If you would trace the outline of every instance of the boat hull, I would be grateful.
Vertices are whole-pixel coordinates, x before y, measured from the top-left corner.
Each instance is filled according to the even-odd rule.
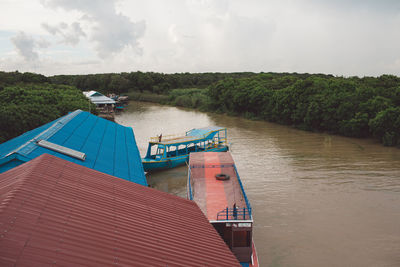
[[[252,242],[252,251],[251,262],[249,263],[242,262],[240,263],[242,267],[259,267],[258,256],[256,250],[256,248],[254,242]]]
[[[187,155],[175,156],[177,157],[164,158],[160,160],[156,160],[152,159],[144,158],[142,160],[143,167],[145,172],[149,172],[168,169],[174,168],[183,165],[188,161],[189,155],[190,154],[185,154]],[[206,150],[205,152],[224,152],[229,150],[230,149],[226,146],[222,146],[224,147],[219,147]],[[203,152],[205,151],[200,151]]]

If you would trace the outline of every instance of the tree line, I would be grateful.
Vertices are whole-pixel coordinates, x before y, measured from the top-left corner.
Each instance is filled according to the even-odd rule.
[[[95,90],[105,94],[109,93],[126,94],[132,93],[139,94],[145,93],[147,98],[174,105],[225,113],[270,121],[293,126],[304,130],[319,131],[353,137],[376,137],[386,146],[400,146],[400,78],[392,75],[383,75],[379,77],[338,77],[323,74],[275,73],[253,73],[249,72],[227,73],[181,73],[169,74],[137,71],[128,73],[115,73],[80,75],[59,75],[47,77],[39,74],[14,72],[8,73],[0,72],[0,94],[6,94],[6,98],[0,95],[3,105],[18,105],[11,113],[9,106],[6,114],[26,114],[19,118],[1,125],[2,137],[11,124],[25,121],[18,128],[18,133],[34,126],[26,120],[28,113],[47,114],[55,114],[52,119],[75,108],[87,109],[88,106],[80,91]],[[24,94],[24,99],[10,97],[12,91]],[[57,110],[47,110],[51,105],[55,105]],[[32,106],[26,111],[29,105],[37,106],[35,111]],[[152,94],[159,97],[147,97]],[[2,117],[1,122],[8,120]],[[8,134],[6,138],[14,134]]]
[[[134,91],[143,92],[148,92],[158,94],[168,94],[172,89],[183,88],[204,88],[218,81],[229,77],[233,78],[250,77],[256,74],[247,72],[235,73],[181,73],[169,74],[150,72],[142,72],[139,71],[135,72],[112,73],[100,74],[76,75],[58,75],[50,77],[49,78],[53,84],[65,84],[77,87],[83,91],[94,90],[98,91],[104,94],[112,93],[123,94]]]
[[[209,106],[212,110],[262,119],[288,125],[292,125],[305,130],[320,131],[352,137],[377,137],[384,145],[393,146],[400,145],[400,78],[392,75],[383,75],[377,78],[371,77],[360,78],[356,77],[347,78],[318,75],[313,75],[303,78],[290,75],[278,76],[271,74],[261,74],[251,78],[227,79],[213,84],[208,88]]]

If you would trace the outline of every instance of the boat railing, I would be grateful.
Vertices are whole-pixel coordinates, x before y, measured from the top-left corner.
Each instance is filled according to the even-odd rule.
[[[228,208],[228,207],[224,209],[217,213],[217,220],[250,220],[252,219],[251,214],[251,208]]]
[[[236,175],[238,179],[239,184],[243,193],[243,194],[245,201],[245,202],[247,206],[250,210],[251,212],[251,206],[249,201],[246,195],[243,185],[238,172],[236,166],[237,165],[233,165]]]
[[[189,170],[188,173],[188,179],[187,183],[188,187],[187,186],[188,190],[187,194],[190,200],[193,200],[193,193],[191,183],[191,169],[190,165],[186,162],[187,165]]]
[[[227,143],[227,138],[219,138],[219,143],[222,144]]]

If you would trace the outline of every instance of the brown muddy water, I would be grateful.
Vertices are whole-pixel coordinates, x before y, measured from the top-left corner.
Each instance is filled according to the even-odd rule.
[[[228,138],[231,143],[231,151],[253,209],[255,223],[254,237],[261,266],[400,266],[400,149],[385,147],[373,140],[355,139],[325,134],[306,132],[275,124],[183,109],[149,103],[131,102],[126,110],[115,118],[117,122],[133,128],[140,152],[144,157],[149,138],[156,135],[182,133],[189,129],[214,125],[222,126],[228,128]],[[186,197],[187,168],[186,166],[148,175],[148,182],[152,187],[182,197]]]

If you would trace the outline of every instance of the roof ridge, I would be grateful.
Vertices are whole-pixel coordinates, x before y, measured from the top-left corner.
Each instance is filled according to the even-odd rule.
[[[82,110],[78,109],[62,117],[57,120],[47,129],[37,135],[23,144],[17,148],[9,152],[5,157],[7,157],[13,153],[17,153],[23,155],[29,154],[35,147],[35,145],[36,141],[40,139],[47,140],[61,129],[70,121],[79,114],[83,112]]]
[[[7,208],[14,198],[19,192],[23,190],[23,185],[30,181],[31,174],[34,172],[38,165],[41,161],[39,160],[31,161],[31,162],[28,166],[24,166],[25,164],[16,167],[10,170],[5,175],[12,178],[12,182],[4,186],[0,186],[1,191],[8,191],[4,189],[10,188],[8,192],[4,192],[0,194],[0,215],[3,210]],[[25,168],[24,173],[16,177],[14,175],[15,171],[16,173],[20,167]],[[3,183],[6,179],[2,179]]]

